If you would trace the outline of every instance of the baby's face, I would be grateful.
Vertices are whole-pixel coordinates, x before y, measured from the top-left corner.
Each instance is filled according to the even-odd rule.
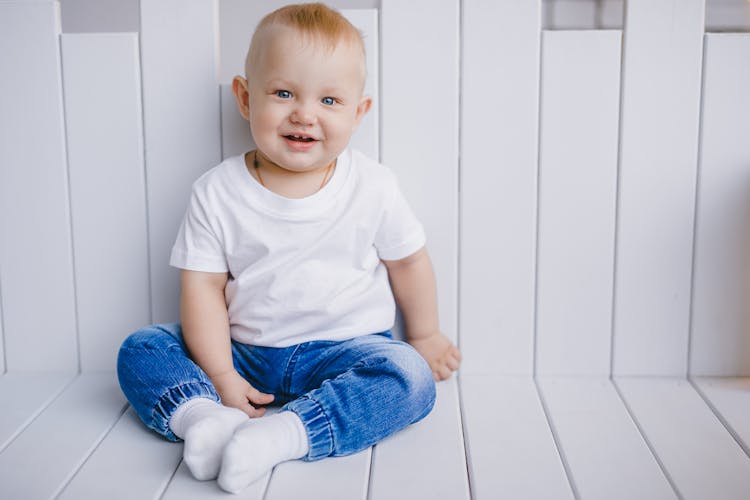
[[[288,170],[302,172],[326,167],[346,148],[353,133],[370,105],[370,99],[362,96],[364,74],[361,48],[341,41],[332,52],[314,40],[306,40],[292,28],[275,26],[267,36],[258,60],[248,76],[249,103],[249,118],[252,134],[257,146],[271,161]]]

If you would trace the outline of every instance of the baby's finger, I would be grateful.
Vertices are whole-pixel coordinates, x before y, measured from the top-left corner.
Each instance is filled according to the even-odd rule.
[[[274,400],[274,396],[271,394],[263,393],[254,388],[251,387],[246,396],[249,401],[257,405],[265,405],[270,403]]]
[[[450,351],[450,353],[456,360],[460,362],[462,360],[462,356],[458,348],[454,345],[452,345]]]
[[[257,408],[248,402],[242,410],[251,418],[258,418],[264,415],[267,409],[263,408]]]
[[[458,369],[459,365],[459,360],[451,356],[449,356],[446,360],[446,364],[452,371],[456,371]]]
[[[245,413],[249,417],[253,418],[258,416],[256,408],[252,406],[249,402],[245,401],[246,402],[239,402],[235,404],[227,405],[240,410]]]
[[[451,374],[453,373],[451,369],[444,365],[440,367],[439,367],[437,371],[439,378],[439,380],[444,380],[450,378]]]

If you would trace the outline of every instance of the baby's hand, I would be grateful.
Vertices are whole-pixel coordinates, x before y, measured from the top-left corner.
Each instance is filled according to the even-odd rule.
[[[439,332],[434,333],[436,334],[420,339],[411,339],[407,341],[423,356],[432,370],[435,381],[440,381],[448,378],[458,369],[461,359],[461,355],[458,349],[446,336]]]
[[[256,408],[257,405],[263,405],[271,403],[274,399],[274,395],[262,393],[256,389],[235,370],[230,371],[211,377],[211,381],[219,394],[223,405],[240,409],[250,417],[261,417],[265,412],[265,408]]]

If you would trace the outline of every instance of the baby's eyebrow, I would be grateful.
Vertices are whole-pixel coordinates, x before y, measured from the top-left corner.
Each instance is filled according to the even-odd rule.
[[[285,79],[276,78],[272,78],[266,81],[266,86],[280,87],[290,87],[294,85],[291,81],[283,80]]]
[[[341,87],[336,86],[333,86],[329,87],[325,87],[321,89],[321,93],[326,94],[333,94],[333,95],[346,93],[345,92],[345,90]]]

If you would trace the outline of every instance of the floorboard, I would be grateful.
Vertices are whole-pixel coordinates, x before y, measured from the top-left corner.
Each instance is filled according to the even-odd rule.
[[[633,421],[614,387],[608,378],[555,377],[539,379],[539,385],[553,426],[579,499],[592,499],[625,500],[636,499],[678,499],[675,493]]]
[[[437,401],[432,413],[422,421],[384,440],[374,447],[369,500],[407,499],[412,500],[462,500],[470,498],[459,405],[457,379],[455,377],[437,384]]]
[[[274,469],[267,493],[263,500],[291,500],[304,498],[306,500],[363,500],[367,498],[369,476],[370,472],[371,448],[353,455],[343,457],[329,458],[314,462],[292,461],[281,464]]]
[[[722,420],[739,441],[746,453],[750,455],[750,377],[732,378],[702,378],[693,379],[696,386],[720,416]]]
[[[686,500],[720,499],[725,500],[747,500],[750,489],[750,459],[701,397],[686,379],[668,378],[622,378],[614,380],[644,434],[664,466],[680,496]]]
[[[56,374],[6,374],[0,378],[0,396],[15,403],[0,414],[0,499],[166,499],[295,500],[299,498],[337,500],[445,499],[450,500],[513,498],[595,499],[604,498],[746,500],[750,485],[750,457],[747,452],[750,439],[750,378],[697,378],[691,382],[685,379],[621,377],[614,380],[583,377],[544,377],[535,382],[531,377],[462,376],[459,385],[457,377],[438,384],[436,408],[425,420],[356,455],[313,462],[288,462],[235,496],[222,491],[215,481],[196,481],[181,461],[182,445],[166,441],[146,429],[123,398],[112,372],[76,376]]]
[[[59,373],[35,373],[7,373],[0,378],[0,400],[7,402],[0,413],[0,452],[6,448],[16,436],[38,416],[64,389],[75,377],[75,374]]]
[[[203,481],[198,481],[192,476],[184,462],[182,462],[176,472],[164,495],[160,500],[263,500],[264,496],[270,476],[269,474],[249,486],[244,490],[235,495],[224,491],[220,488],[215,480]]]
[[[115,500],[125,500],[153,498],[156,493],[163,491],[180,463],[183,445],[167,441],[145,427],[133,409],[129,408],[59,496],[57,500],[79,500],[85,498]]]
[[[20,434],[0,455],[0,499],[45,499],[55,496],[75,473],[117,421],[127,406],[112,372],[82,374]]]
[[[532,377],[511,377],[480,375],[462,375],[460,379],[461,395],[463,406],[472,494],[475,499],[509,498],[530,500],[539,499],[573,499],[573,494],[567,478]]]

